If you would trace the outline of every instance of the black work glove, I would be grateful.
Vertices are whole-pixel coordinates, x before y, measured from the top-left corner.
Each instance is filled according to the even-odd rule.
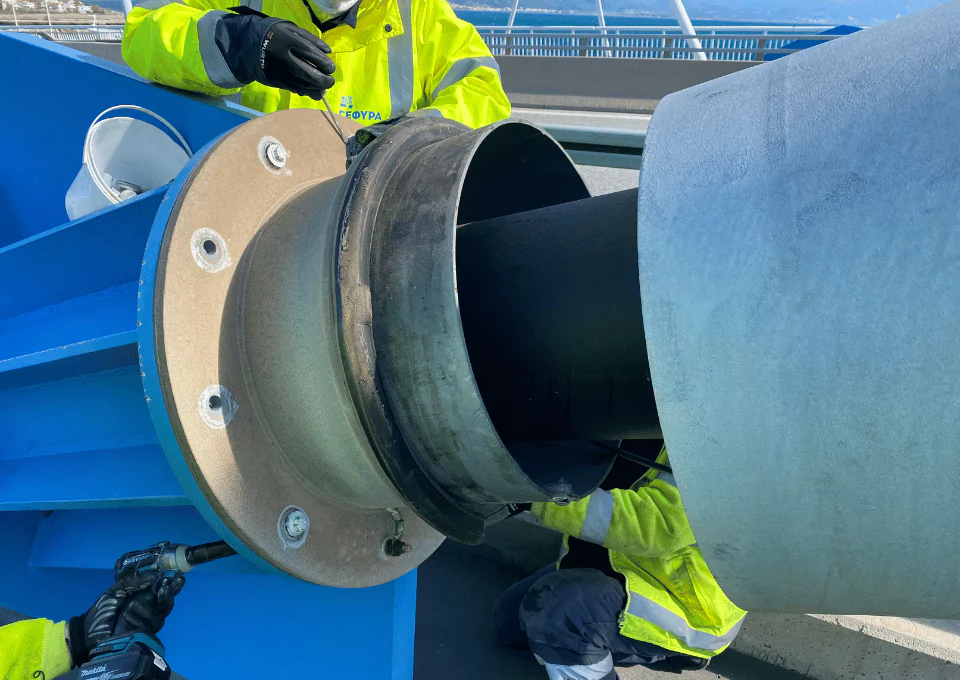
[[[531,503],[510,503],[502,506],[495,512],[485,517],[485,522],[489,525],[495,524],[507,519],[514,517],[523,513],[531,510]]]
[[[332,75],[337,68],[329,56],[331,49],[325,42],[292,22],[248,11],[243,13],[227,14],[218,21],[215,33],[215,41],[231,72],[242,85],[254,81],[318,100],[336,83]]]
[[[182,589],[186,579],[181,574],[169,584],[159,598],[152,588],[152,579],[113,585],[105,591],[91,608],[82,615],[71,618],[67,625],[70,642],[70,654],[74,666],[79,666],[88,661],[90,653],[99,644],[114,635],[127,632],[142,631],[155,636],[163,627],[165,619],[172,611],[174,598]]]
[[[531,503],[512,503],[507,505],[508,511],[508,516],[511,517],[521,514],[521,513],[531,511],[532,505]]]
[[[186,578],[180,573],[175,579],[173,583],[166,586],[163,594],[159,596],[151,590],[141,591],[130,596],[122,609],[114,630],[115,634],[128,632],[141,631],[156,635],[162,629],[166,619],[172,611],[174,604],[174,597],[182,590]]]

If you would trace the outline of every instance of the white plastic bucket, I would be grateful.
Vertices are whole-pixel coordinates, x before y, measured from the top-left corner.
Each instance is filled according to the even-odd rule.
[[[181,134],[167,121],[155,113],[136,105],[120,105],[105,110],[95,118],[86,135],[83,151],[83,165],[64,198],[66,211],[71,221],[172,181],[187,162],[193,152]],[[151,123],[128,117],[104,117],[118,110],[134,110],[155,118],[168,129],[177,141],[165,132]]]

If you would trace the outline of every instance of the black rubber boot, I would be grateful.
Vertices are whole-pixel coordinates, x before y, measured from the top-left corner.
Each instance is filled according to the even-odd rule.
[[[679,672],[690,670],[702,670],[709,667],[710,659],[701,658],[683,655],[669,658],[666,661],[677,668]]]
[[[648,666],[651,670],[655,670],[662,673],[675,674],[680,674],[685,671],[703,670],[709,666],[710,660],[701,658],[684,655],[679,655],[665,658],[664,660]]]

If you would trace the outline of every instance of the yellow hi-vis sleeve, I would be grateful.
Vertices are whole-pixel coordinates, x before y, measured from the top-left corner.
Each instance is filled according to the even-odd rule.
[[[563,506],[550,503],[533,503],[531,511],[542,525],[575,537],[601,545],[611,550],[635,557],[656,557],[673,553],[686,546],[693,545],[696,541],[683,508],[679,493],[675,487],[660,479],[654,479],[650,484],[634,490],[616,489],[610,491],[598,490],[585,499]]]
[[[39,678],[53,679],[68,672],[71,666],[71,661],[64,637],[65,622],[55,623],[45,619],[35,619],[15,623],[0,627],[0,677],[4,680],[35,680]]]
[[[127,64],[142,77],[171,87],[218,96],[230,95],[238,92],[241,85],[232,74],[216,44],[214,35],[217,20],[228,12],[204,0],[149,0],[133,8],[126,20],[122,43],[122,55]]]
[[[415,103],[413,115],[428,115],[432,111],[473,128],[477,128],[510,117],[511,106],[501,83],[499,67],[474,26],[457,17],[446,0],[416,0],[413,4],[413,19],[416,71],[424,97]]]

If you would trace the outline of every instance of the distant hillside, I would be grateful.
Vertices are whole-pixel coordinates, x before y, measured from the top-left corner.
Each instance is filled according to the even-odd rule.
[[[939,4],[945,0],[859,0],[685,0],[684,4],[692,17],[712,19],[742,19],[754,21],[795,22],[817,21],[834,24],[845,23],[867,25],[894,19],[900,14],[906,14]],[[604,9],[611,14],[631,14],[639,16],[671,16],[668,0],[604,0]],[[521,0],[521,9],[533,9],[583,13],[593,13],[596,9],[596,0]],[[484,7],[506,9],[512,8],[513,0],[451,0],[451,5],[475,8]]]

